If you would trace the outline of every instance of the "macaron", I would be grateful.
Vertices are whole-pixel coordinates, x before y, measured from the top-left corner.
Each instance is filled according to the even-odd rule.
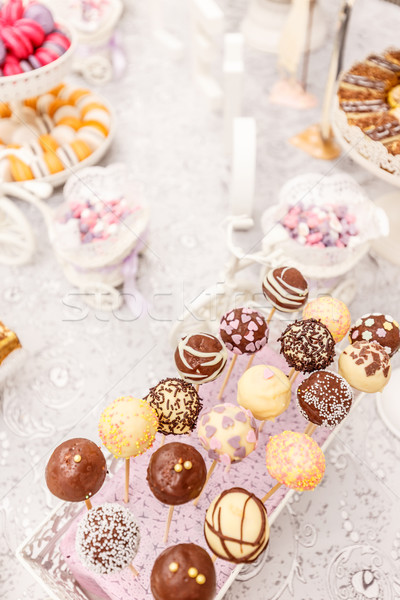
[[[60,95],[62,90],[66,87],[66,84],[64,83],[60,83],[49,91],[49,93],[57,97],[58,96]]]
[[[16,58],[20,60],[26,58],[33,53],[34,48],[29,38],[22,31],[11,26],[6,26],[1,28],[0,33],[1,38],[5,46],[12,54]]]
[[[88,112],[94,109],[99,109],[108,112],[108,110],[105,105],[98,102],[90,102],[81,108],[81,118],[84,119],[84,118]]]
[[[11,76],[19,74],[23,72],[19,64],[19,63],[18,59],[13,56],[9,54],[8,54],[2,68],[4,76]]]
[[[8,157],[10,163],[11,173],[14,180],[18,182],[23,181],[30,180],[34,179],[33,173],[28,165],[23,161],[19,158],[15,156],[10,154]]]
[[[44,114],[48,113],[49,106],[53,103],[55,99],[53,95],[49,93],[47,93],[38,97],[36,105],[36,108],[38,112]]]
[[[35,142],[37,138],[37,132],[24,124],[25,125],[17,125],[12,135],[11,139],[11,143],[23,146],[27,144]]]
[[[56,151],[59,146],[59,145],[54,136],[48,134],[44,134],[44,135],[39,136],[38,141],[41,148],[43,152],[49,151],[54,152]]]
[[[75,117],[69,116],[61,118],[58,122],[58,125],[65,125],[75,130],[76,132],[82,125],[82,121],[79,119]]]
[[[18,20],[14,23],[14,27],[23,32],[30,40],[34,47],[38,47],[41,46],[45,39],[45,33],[43,29],[38,22],[31,19],[23,18]]]
[[[21,68],[23,72],[29,72],[33,70],[33,68],[29,62],[30,61],[28,61],[24,59],[19,62]]]
[[[24,19],[31,19],[37,22],[42,28],[45,34],[50,34],[53,30],[55,25],[53,17],[51,11],[47,7],[42,4],[38,3],[33,3],[28,5],[23,14]]]
[[[85,119],[84,124],[87,126],[91,126],[98,129],[106,138],[108,134],[108,128],[103,124],[98,121],[93,121],[95,120],[90,121],[86,121]]]
[[[0,118],[9,118],[11,115],[12,114],[8,104],[6,103],[0,102]]]
[[[81,161],[82,161],[92,154],[91,148],[89,147],[87,143],[82,140],[78,138],[74,141],[70,143],[70,145],[76,154],[80,162]]]
[[[14,132],[18,125],[13,121],[11,119],[5,118],[0,120],[0,137],[3,141],[5,144],[11,143],[12,137]]]
[[[59,58],[59,56],[54,52],[49,49],[42,46],[36,50],[35,55],[35,56],[40,63],[44,66],[53,62]]]
[[[34,70],[43,66],[42,64],[35,55],[34,56],[33,54],[28,57],[28,60],[31,65]]]
[[[56,154],[57,153],[51,152],[44,152],[43,155],[43,159],[46,165],[49,170],[50,174],[54,174],[63,170],[64,170],[64,165]]]
[[[4,20],[8,23],[13,24],[16,20],[21,18],[23,14],[23,7],[22,0],[10,0],[1,7],[1,15]]]
[[[31,108],[35,111],[36,111],[37,102],[39,98],[40,97],[32,97],[34,98],[25,99],[23,103],[25,106]]]
[[[54,123],[52,119],[46,114],[44,114],[40,117],[36,117],[35,124],[37,128],[40,135],[45,134],[52,132],[52,131],[54,127]]]
[[[97,109],[92,109],[87,112],[85,116],[81,119],[86,122],[92,122],[94,121],[102,124],[108,131],[110,127],[111,122],[111,118],[109,113],[106,109],[102,109],[96,108]]]
[[[52,97],[52,102],[49,103],[47,107],[47,111],[50,117],[53,118],[56,111],[63,106],[64,106],[68,103],[66,101],[59,98],[54,98],[51,94],[47,94]]]
[[[66,125],[62,125],[58,124],[57,126],[52,129],[51,134],[52,136],[60,146],[71,142],[75,139],[76,135],[75,130],[70,127]]]
[[[70,40],[67,36],[62,33],[58,32],[53,32],[46,36],[44,43],[48,43],[47,42],[55,44],[60,47],[62,48],[63,52],[65,52],[69,48],[71,44]]]
[[[79,139],[82,139],[90,147],[92,151],[96,150],[103,142],[105,138],[104,134],[97,128],[85,125],[79,129],[77,134]]]
[[[53,120],[58,124],[61,119],[70,118],[79,119],[79,111],[76,107],[69,104],[65,104],[59,107],[55,111],[53,115]]]
[[[74,88],[67,85],[60,93],[60,97],[67,99],[70,104],[76,104],[80,98],[83,98],[84,96],[91,95],[91,93],[89,90],[82,88]]]
[[[58,57],[62,56],[65,52],[65,51],[64,47],[60,45],[50,41],[45,41],[41,47],[42,48],[50,50],[50,51]]]
[[[57,149],[56,153],[58,157],[61,161],[66,167],[72,167],[89,156],[91,154],[91,150],[85,142],[81,140],[75,140],[69,144],[65,144]]]
[[[7,52],[4,44],[2,40],[0,38],[0,66],[4,63],[6,56]]]

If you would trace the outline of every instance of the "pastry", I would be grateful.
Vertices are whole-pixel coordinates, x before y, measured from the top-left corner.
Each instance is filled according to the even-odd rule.
[[[335,343],[339,342],[346,336],[351,324],[351,316],[347,307],[343,301],[329,296],[323,296],[314,299],[307,304],[303,311],[303,319],[308,319],[313,318],[319,320],[328,328],[334,339]]]
[[[341,376],[329,371],[322,370],[314,372],[306,379],[302,381],[297,390],[297,398],[299,409],[301,414],[312,423],[332,429],[342,421],[348,413],[351,407],[353,399],[353,392],[345,379]]]
[[[202,407],[201,400],[193,385],[181,379],[175,378],[169,378],[160,381],[157,385],[150,389],[149,393],[145,399],[154,410],[158,418],[158,430],[165,435],[172,434],[178,435],[190,433],[195,428],[200,411]]]
[[[350,345],[340,354],[338,366],[339,372],[353,388],[368,393],[374,393],[380,391],[385,387],[389,380],[391,375],[391,369],[390,358],[381,345],[375,341],[365,341],[361,340]]]
[[[291,396],[291,385],[287,376],[279,369],[273,366],[267,365],[258,365],[247,369],[241,377],[238,382],[237,400],[239,405],[246,409],[250,410],[255,418],[263,421],[269,419],[273,419],[283,413],[289,407]]]
[[[207,451],[209,456],[212,460],[216,460],[229,467],[232,462],[240,461],[250,454],[256,448],[257,440],[257,426],[254,418],[250,412],[236,405],[228,403],[213,406],[211,410],[202,413],[198,427],[198,436],[203,446]]]
[[[220,324],[220,335],[226,347],[236,355],[251,354],[257,352],[267,344],[269,332],[268,326],[264,318],[258,311],[248,308],[237,308],[226,313],[222,318]]]
[[[1,321],[0,323],[0,364],[15,350],[21,348],[20,342],[16,334],[5,326]]]
[[[322,323],[314,319],[308,319],[306,320],[299,320],[289,324],[283,333],[278,339],[281,343],[281,352],[285,358],[289,366],[295,368],[295,370],[303,373],[323,369],[333,362],[335,351],[335,342],[328,328]]]
[[[214,499],[208,508],[205,518],[204,533],[206,541],[211,551],[218,557],[233,563],[252,563],[266,547],[269,541],[269,526],[266,508],[259,498],[250,492],[242,488],[237,487],[226,490]]]
[[[178,442],[165,444],[156,450],[151,457],[147,472],[147,480],[151,491],[160,502],[172,506],[183,504],[195,499],[200,493],[206,481],[207,471],[203,456],[192,446]]]
[[[157,558],[153,566],[150,579],[151,591],[155,600],[211,600],[215,597],[216,585],[216,577],[214,565],[208,553],[198,545],[191,543],[184,543],[167,548]]]
[[[282,312],[294,312],[300,309],[306,303],[308,296],[308,284],[302,275],[297,269],[290,267],[280,267],[271,270],[267,273],[263,281],[262,287],[264,295],[274,308]]]
[[[351,343],[359,341],[376,341],[381,345],[391,358],[396,353],[400,347],[400,333],[399,324],[391,316],[378,313],[365,314],[359,319],[355,323],[350,330],[349,335],[349,339]]]
[[[84,438],[73,438],[62,443],[53,452],[47,464],[45,473],[46,483],[51,493],[62,500],[70,502],[80,502],[90,498],[99,491],[105,480],[107,469],[105,458],[99,447],[93,442]]]
[[[304,433],[300,433],[291,431],[285,431],[277,435],[271,437],[266,447],[266,464],[269,474],[280,483],[298,491],[311,490],[315,488],[321,481],[324,475],[325,469],[325,457],[319,445],[309,436]]]
[[[99,425],[99,434],[103,443],[112,454],[118,458],[129,458],[142,454],[152,446],[154,441],[158,423],[156,412],[148,403],[143,400],[128,396],[118,398],[104,410],[100,418]]]
[[[98,574],[107,575],[117,572],[129,566],[137,553],[140,540],[140,532],[132,513],[126,508],[116,503],[104,503],[103,505],[92,509],[87,512],[79,524],[76,537],[76,551],[81,561],[86,568]]]
[[[187,335],[180,340],[176,349],[174,357],[177,368],[181,377],[193,384],[202,384],[216,379],[221,373],[226,365],[227,357],[227,350],[215,336],[207,333],[194,333],[196,334]]]

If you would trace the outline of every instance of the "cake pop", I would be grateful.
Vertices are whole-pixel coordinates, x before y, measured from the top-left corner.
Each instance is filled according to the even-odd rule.
[[[349,335],[350,343],[361,341],[365,341],[369,342],[374,341],[378,342],[384,349],[391,358],[396,353],[400,347],[400,335],[399,324],[389,315],[385,315],[378,313],[365,314],[359,319],[355,323],[350,330]]]
[[[350,387],[344,378],[330,371],[321,370],[313,373],[301,383],[297,390],[297,397],[299,409],[301,414],[312,423],[319,426],[324,426],[332,429],[342,421],[346,416],[351,408],[353,397],[353,393]]]
[[[315,370],[323,369],[333,362],[335,349],[335,342],[328,328],[322,323],[314,319],[309,319],[305,320],[299,320],[289,324],[283,333],[278,339],[281,343],[281,352],[284,356],[289,366],[293,367],[297,372],[311,372]]]
[[[73,438],[62,443],[53,452],[47,464],[45,472],[46,483],[51,493],[62,500],[70,502],[77,502],[86,501],[87,507],[91,508],[90,498],[99,491],[106,477],[107,469],[105,458],[99,447],[93,442],[84,438]]]
[[[269,316],[269,320],[276,309],[281,312],[296,312],[306,303],[308,296],[308,285],[302,274],[296,269],[292,267],[281,267],[269,270],[263,281],[262,287],[264,295],[272,305],[273,309]]]
[[[103,443],[116,458],[125,458],[126,475],[125,480],[125,503],[129,498],[129,477],[130,457],[138,456],[150,448],[153,444],[158,425],[158,418],[155,410],[144,400],[128,396],[118,398],[102,412],[99,423],[99,434]]]
[[[257,365],[245,371],[238,382],[238,387],[237,400],[239,405],[246,409],[250,410],[254,417],[259,420],[264,421],[268,419],[273,419],[281,414],[288,408],[291,397],[291,385],[287,376],[279,369],[273,366],[268,365]]]
[[[207,333],[194,333],[196,334],[187,335],[180,340],[175,352],[175,362],[178,370],[182,378],[193,384],[202,384],[216,379],[221,373],[226,365],[227,357],[227,350],[215,336]]]
[[[129,567],[138,550],[140,539],[139,529],[131,512],[117,503],[106,503],[90,510],[80,522],[77,530],[76,543],[76,550],[79,557],[85,567],[90,570],[101,575],[108,575]],[[133,573],[138,574],[133,567]]]
[[[189,433],[195,428],[199,413],[202,407],[200,397],[192,384],[177,378],[162,379],[155,387],[151,388],[145,399],[157,414],[158,420],[158,431],[165,435],[171,434],[180,435]]]
[[[304,433],[289,431],[285,431],[270,438],[266,448],[266,464],[269,474],[281,484],[298,491],[312,490],[319,484],[323,477],[325,470],[325,458],[323,453],[318,444],[309,436]]]
[[[14,332],[9,329],[0,321],[0,366],[6,358],[15,350],[21,349],[21,345],[19,340],[17,336]]]
[[[234,563],[252,563],[266,547],[269,541],[269,526],[267,512],[263,503],[253,494],[242,488],[232,488],[224,491],[212,501],[206,513],[204,531],[206,541],[210,549],[216,556]]]
[[[153,566],[150,580],[151,590],[155,600],[201,600],[211,600],[215,597],[216,583],[216,577],[214,565],[208,553],[198,545],[190,543],[184,543],[167,548],[157,558]]]
[[[338,366],[339,372],[353,388],[368,393],[374,393],[382,390],[389,381],[391,374],[391,366],[389,356],[378,342],[374,341],[369,342],[365,341],[360,341],[348,346],[340,355]]]
[[[351,320],[350,313],[345,303],[338,299],[328,296],[324,296],[313,299],[304,307],[303,314],[303,319],[309,319],[313,318],[319,320],[328,328],[334,339],[335,343],[340,342],[345,336],[350,328]]]

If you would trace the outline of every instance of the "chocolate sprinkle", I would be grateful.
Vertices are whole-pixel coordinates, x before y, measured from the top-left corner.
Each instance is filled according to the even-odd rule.
[[[156,412],[159,420],[159,425],[158,430],[165,435],[172,433],[175,434],[184,434],[194,430],[196,426],[197,420],[202,407],[202,403],[200,398],[193,385],[178,378],[162,379],[158,385],[150,389],[149,393],[145,399]]]
[[[313,318],[309,319],[296,321],[288,326],[278,340],[281,342],[281,352],[284,356],[289,366],[294,368],[300,372],[310,372],[323,369],[333,362],[335,351],[335,342],[328,328],[318,320]]]

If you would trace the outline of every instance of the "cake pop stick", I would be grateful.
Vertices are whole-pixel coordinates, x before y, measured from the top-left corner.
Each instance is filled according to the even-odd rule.
[[[92,508],[92,504],[90,500],[91,499],[85,499],[85,503],[88,510],[91,510]]]
[[[193,502],[193,506],[197,506],[198,502],[203,491],[212,475],[215,468],[218,462],[217,460],[214,460],[211,465],[207,473],[206,479],[203,487],[200,493],[197,497]]]
[[[224,379],[223,383],[217,397],[218,401],[222,398],[224,391],[231,375],[237,359],[237,355],[235,353],[232,357],[229,367]]]
[[[186,381],[196,386],[197,392],[200,384],[206,383],[215,380],[222,372],[225,367],[228,355],[226,347],[222,344],[218,338],[208,333],[195,333],[182,338],[179,342],[174,355],[176,365],[181,377]]]
[[[250,357],[245,370],[247,370],[251,367],[254,360],[255,354],[252,354]]]
[[[153,445],[158,425],[158,420],[156,412],[148,403],[143,400],[128,396],[117,399],[103,411],[99,423],[99,435],[107,449],[117,458],[125,458],[125,485],[124,496],[125,502],[129,502],[129,459],[143,453]]]
[[[282,486],[282,483],[277,482],[274,487],[270,489],[268,493],[263,497],[261,501],[262,501],[264,505],[266,501]]]
[[[136,577],[140,574],[139,573],[135,567],[131,564],[127,566],[129,567],[129,568],[132,572],[134,577]]]
[[[170,505],[167,519],[165,532],[164,537],[164,543],[167,543],[170,527],[173,515],[174,510],[174,506],[172,505]]]
[[[267,318],[267,324],[269,325],[276,310],[275,306],[273,306]]]
[[[311,437],[315,430],[316,430],[317,426],[316,424],[312,423],[308,423],[308,424],[304,432],[305,434],[310,436]]]

